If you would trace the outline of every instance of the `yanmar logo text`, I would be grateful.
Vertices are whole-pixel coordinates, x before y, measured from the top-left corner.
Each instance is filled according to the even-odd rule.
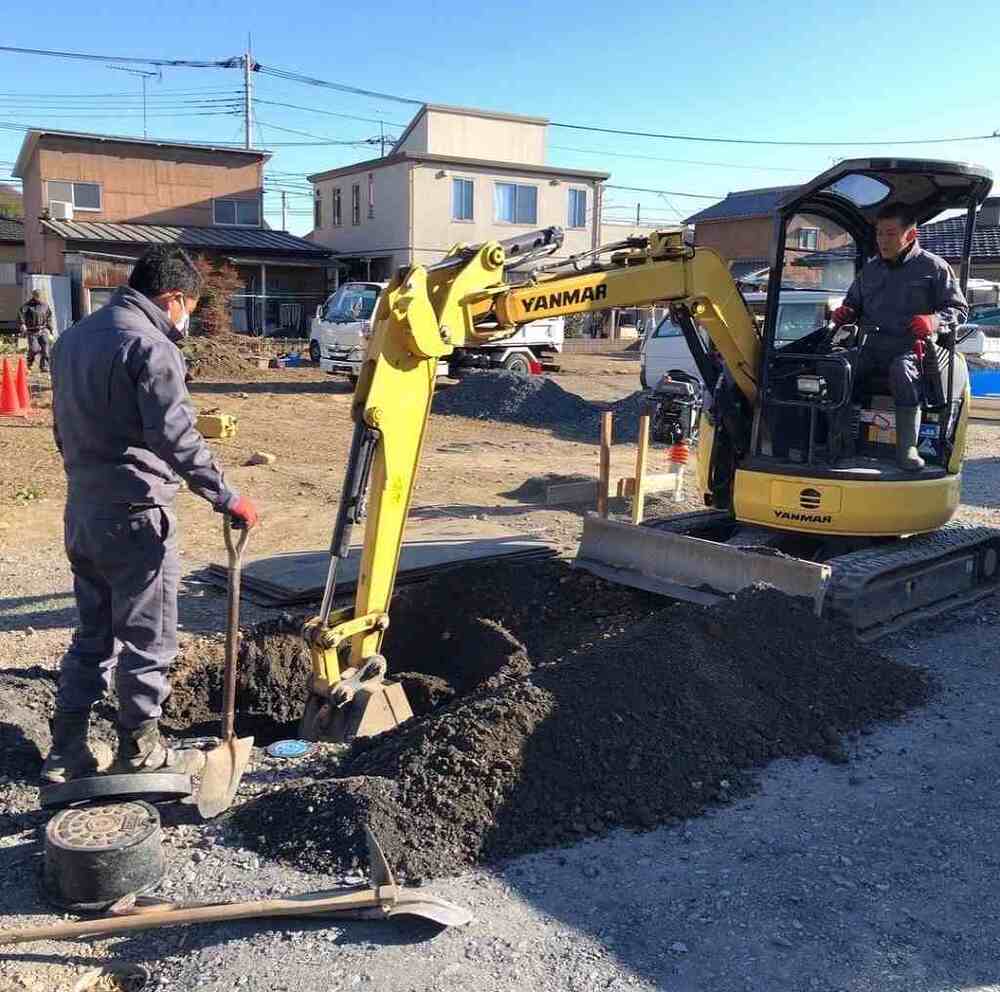
[[[785,510],[774,510],[775,519],[797,522],[820,524],[827,524],[832,523],[832,515],[826,515],[794,512]]]
[[[559,292],[532,298],[525,298],[522,302],[525,311],[530,313],[544,310],[561,308],[585,302],[594,302],[606,299],[607,295],[607,285],[599,285],[598,286]]]

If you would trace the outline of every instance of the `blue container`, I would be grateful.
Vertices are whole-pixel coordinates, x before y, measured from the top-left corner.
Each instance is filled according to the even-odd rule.
[[[978,397],[1000,397],[1000,370],[982,369],[984,370],[970,370],[970,386],[972,395]]]

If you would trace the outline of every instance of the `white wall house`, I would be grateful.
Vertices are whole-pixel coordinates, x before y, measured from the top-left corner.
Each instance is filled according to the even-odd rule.
[[[335,250],[355,278],[386,279],[401,265],[436,262],[453,244],[500,240],[537,228],[560,225],[566,236],[558,258],[595,247],[600,241],[600,196],[609,173],[558,168],[545,165],[546,119],[429,104],[422,106],[387,156],[310,175],[315,195],[312,240]]]

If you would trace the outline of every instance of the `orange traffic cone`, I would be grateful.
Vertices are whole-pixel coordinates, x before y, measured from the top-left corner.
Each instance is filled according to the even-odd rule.
[[[22,355],[18,357],[16,373],[16,389],[18,401],[22,408],[23,415],[27,415],[31,413],[30,392],[28,382],[28,372],[25,357]]]
[[[7,359],[3,359],[2,379],[0,379],[0,415],[23,415],[24,411],[17,394],[17,388],[15,378]]]

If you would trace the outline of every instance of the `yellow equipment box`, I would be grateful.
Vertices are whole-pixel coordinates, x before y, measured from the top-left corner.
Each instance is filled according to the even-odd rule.
[[[235,435],[237,418],[228,414],[200,414],[197,419],[196,426],[199,432],[207,439],[222,438],[228,438]]]

